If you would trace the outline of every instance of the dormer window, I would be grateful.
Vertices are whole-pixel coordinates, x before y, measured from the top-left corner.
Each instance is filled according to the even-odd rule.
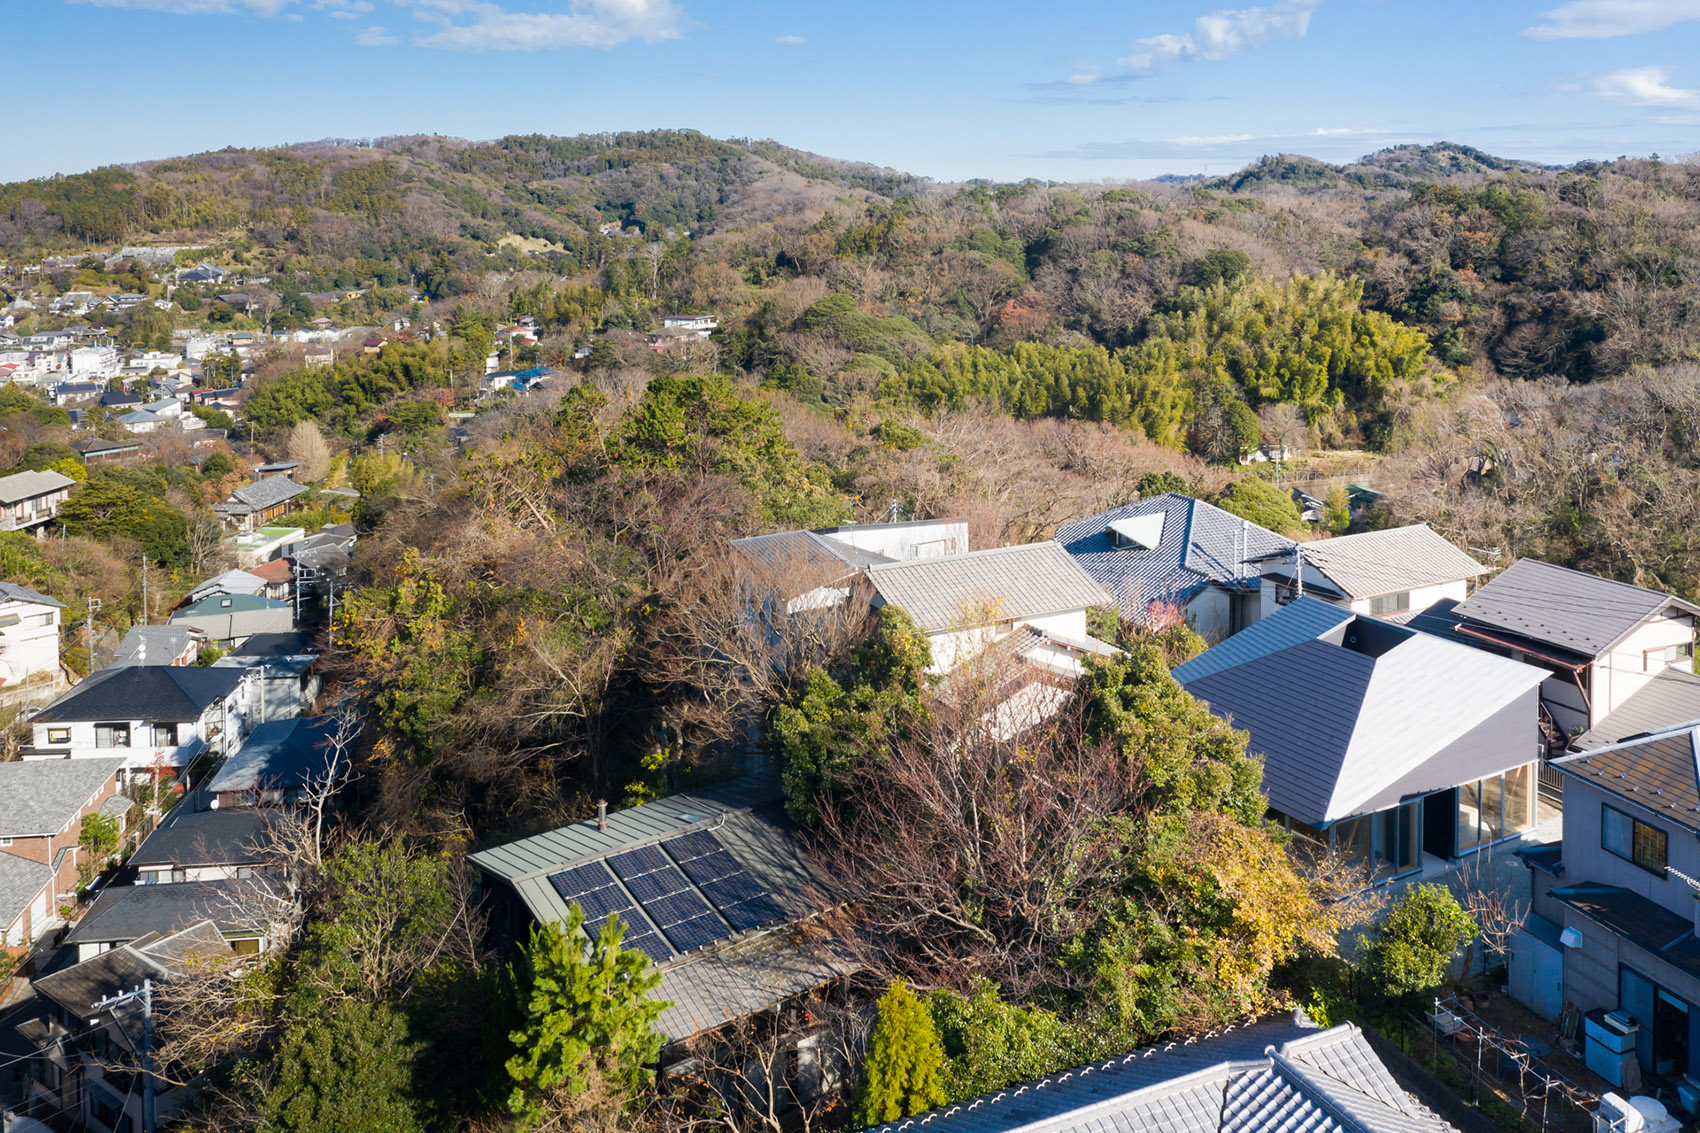
[[[1113,545],[1120,548],[1146,550],[1155,549],[1160,543],[1167,513],[1158,512],[1150,515],[1131,517],[1111,521],[1106,527]]]

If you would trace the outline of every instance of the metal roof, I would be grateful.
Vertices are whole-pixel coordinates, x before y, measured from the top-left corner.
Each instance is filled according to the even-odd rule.
[[[1693,976],[1700,977],[1700,941],[1696,941],[1694,921],[1643,895],[1621,887],[1590,883],[1550,888],[1549,895],[1576,910],[1620,937]]]
[[[1300,547],[1306,566],[1320,571],[1351,599],[1361,599],[1472,578],[1488,573],[1489,569],[1424,524],[1307,542]]]
[[[1257,569],[1246,565],[1245,560],[1290,548],[1293,541],[1205,502],[1177,493],[1167,493],[1060,525],[1054,538],[1090,576],[1112,594],[1123,613],[1132,618],[1144,618],[1152,602],[1185,601],[1208,584],[1257,588]],[[1117,546],[1111,538],[1111,525],[1155,515],[1164,516],[1160,538],[1155,548]]]
[[[69,477],[52,470],[24,471],[0,478],[0,504],[13,504],[52,492],[74,487],[77,482]]]
[[[1116,603],[1109,593],[1088,575],[1057,542],[1043,542],[869,567],[867,572],[876,592],[878,603],[901,607],[924,631],[933,632]]]
[[[190,866],[252,864],[272,855],[261,851],[269,844],[268,834],[279,815],[275,808],[228,808],[194,811],[186,801],[172,808],[127,862],[130,867],[169,865],[177,867]]]
[[[340,723],[331,716],[270,721],[255,728],[237,751],[226,760],[204,789],[212,793],[306,786],[331,779],[346,757],[334,744]]]
[[[1700,834],[1700,721],[1689,721],[1647,737],[1563,756],[1552,761],[1554,767],[1577,778],[1606,793],[1613,794]]]
[[[1171,675],[1183,684],[1258,658],[1299,643],[1319,638],[1328,631],[1354,618],[1352,611],[1309,597],[1300,597],[1278,610],[1278,616],[1263,618],[1174,669]]]
[[[160,625],[131,626],[122,640],[111,667],[148,664],[163,665],[185,655],[198,639],[204,640],[206,635],[187,626]]]
[[[63,603],[49,596],[10,582],[0,582],[0,601],[18,601],[43,605],[58,608],[65,608]]]
[[[176,621],[183,618],[274,609],[292,609],[290,602],[248,594],[223,594],[215,593],[187,604],[172,612],[168,620]]]
[[[1650,682],[1631,696],[1591,729],[1574,739],[1570,746],[1576,750],[1596,749],[1649,733],[1666,730],[1685,722],[1700,720],[1700,676],[1671,666],[1656,674]]]
[[[121,756],[71,759],[35,759],[0,763],[0,836],[13,837],[56,835],[63,829],[108,781],[113,779],[126,762]]]
[[[265,510],[278,506],[307,492],[308,488],[296,483],[287,476],[279,474],[271,476],[235,489],[225,501],[215,505],[215,510],[227,514],[246,514]]]
[[[226,669],[157,665],[132,665],[99,670],[52,702],[32,719],[36,723],[140,720],[146,722],[186,722],[198,719],[205,710],[234,691],[245,677],[244,672]]]
[[[51,882],[56,873],[51,865],[38,862],[4,851],[0,851],[0,936],[4,936],[6,931]]]
[[[877,1133],[1139,1133],[1150,1130],[1181,1133],[1439,1133],[1455,1128],[1425,1108],[1385,1067],[1356,1025],[1348,1023],[1322,1032],[1289,1019],[1273,1019],[1187,1042],[1172,1042],[948,1106],[940,1110],[876,1127]]]
[[[1668,594],[1525,558],[1517,561],[1455,609],[1465,628],[1478,627],[1557,647],[1585,658],[1596,658],[1653,616],[1672,609],[1691,615],[1700,615],[1700,606]]]
[[[1385,808],[1407,798],[1512,769],[1538,757],[1535,696],[1547,671],[1361,615],[1319,630],[1327,622],[1300,600],[1212,650],[1233,646],[1226,666],[1204,663],[1181,683],[1215,713],[1250,733],[1248,750],[1264,758],[1264,788],[1272,807],[1315,826]],[[1505,735],[1491,725],[1506,712],[1515,716],[1527,705],[1527,726]],[[1273,621],[1251,641],[1237,641]]]
[[[244,906],[251,896],[263,896],[265,891],[248,879],[112,886],[102,892],[64,940],[69,944],[129,942],[151,933],[170,934],[208,919],[227,935],[255,931],[256,927]]]
[[[809,568],[817,570],[824,566],[829,569],[838,569],[840,574],[871,565],[892,562],[892,558],[856,547],[847,542],[811,530],[796,530],[731,540],[731,547],[766,570]]]

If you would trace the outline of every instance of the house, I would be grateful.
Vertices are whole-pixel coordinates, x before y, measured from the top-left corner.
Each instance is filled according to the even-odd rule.
[[[127,412],[138,408],[144,404],[144,399],[138,395],[121,390],[107,390],[96,399],[96,404],[101,407],[116,412]]]
[[[266,581],[244,570],[233,569],[202,582],[188,593],[185,604],[190,604],[212,595],[238,595],[263,596],[267,589]]]
[[[337,782],[347,765],[349,745],[340,721],[330,717],[297,718],[267,722],[255,728],[241,748],[226,761],[202,788],[214,806],[226,811],[236,808],[290,805],[304,802],[313,790]]]
[[[141,886],[208,882],[247,879],[275,864],[279,855],[274,834],[277,812],[264,808],[197,809],[185,800],[172,808],[126,862],[126,869],[134,872],[133,884]]]
[[[303,465],[301,461],[291,460],[284,460],[261,464],[254,467],[251,471],[252,478],[257,482],[275,475],[281,475],[287,477],[291,481],[299,483],[301,479],[300,474]]]
[[[117,423],[133,434],[142,435],[154,432],[167,424],[163,417],[145,410],[138,410],[123,415],[117,418]]]
[[[1423,524],[1295,544],[1283,551],[1260,556],[1263,617],[1300,593],[1376,617],[1409,616],[1444,600],[1463,602],[1471,581],[1489,572],[1487,568]]]
[[[1250,733],[1248,751],[1263,758],[1263,785],[1272,809],[1286,828],[1366,869],[1378,881],[1435,867],[1504,840],[1519,838],[1535,823],[1536,764],[1540,757],[1537,699],[1545,671],[1304,596],[1173,670],[1176,681],[1218,715]]]
[[[135,999],[97,1011],[92,1005],[140,987],[145,980],[157,985],[234,960],[234,954],[215,926],[203,919],[171,934],[128,940],[111,950],[33,980],[31,1000],[19,1009],[17,1031],[31,1050],[20,1062],[9,1094],[25,1111],[64,1117],[79,1129],[107,1133],[128,1133],[145,1127],[144,1078],[139,1072],[143,1028],[142,1007]],[[154,1118],[170,1123],[194,1091],[162,1074],[154,1091]]]
[[[1313,525],[1321,524],[1326,517],[1326,501],[1322,498],[1297,488],[1292,488],[1289,493],[1300,513],[1301,518],[1305,523]]]
[[[833,951],[817,920],[830,889],[785,814],[778,777],[765,773],[703,788],[472,853],[466,859],[484,874],[489,929],[498,941],[523,940],[533,922],[564,924],[574,903],[585,913],[584,932],[594,935],[616,913],[628,926],[623,945],[648,954],[662,976],[651,997],[671,1004],[655,1022],[666,1043],[661,1058],[664,1067],[680,1060],[687,1040],[847,979],[855,968]],[[815,1053],[805,1047],[796,1053],[805,1073]]]
[[[55,599],[10,582],[0,582],[0,686],[9,687],[39,678],[43,684],[56,686],[61,679],[59,651],[63,604]]]
[[[249,568],[244,572],[263,582],[264,586],[261,596],[288,601],[294,589],[294,564],[287,558],[277,558]]]
[[[781,532],[732,540],[731,547],[748,580],[762,592],[775,592],[785,601],[788,612],[835,606],[849,598],[849,582],[861,569],[874,564],[965,553],[968,549],[967,521],[954,518],[904,522],[841,526],[811,530]]]
[[[303,364],[310,368],[329,368],[335,364],[335,349],[329,345],[308,346],[303,353]],[[321,321],[326,321],[328,326],[328,320],[315,320],[315,324]]]
[[[1121,616],[1142,625],[1150,621],[1154,607],[1180,606],[1189,625],[1209,642],[1218,641],[1250,625],[1262,615],[1259,570],[1252,559],[1293,547],[1291,540],[1205,502],[1177,493],[1166,493],[1061,525],[1054,538],[1085,572],[1113,595]]]
[[[77,485],[76,481],[56,470],[20,472],[0,478],[0,531],[18,531],[36,529],[50,522],[56,517],[59,508]]]
[[[14,761],[0,764],[0,946],[15,947],[31,943],[58,922],[58,907],[74,898],[83,851],[79,843],[84,815],[108,815],[122,827],[131,802],[119,793],[119,776],[125,760],[119,758]]]
[[[235,533],[227,538],[239,567],[251,571],[266,563],[291,554],[306,538],[305,530],[298,527],[276,526],[262,526],[250,531]]]
[[[94,404],[105,390],[104,385],[94,382],[63,382],[49,389],[49,397],[52,404],[64,407]]]
[[[194,664],[207,640],[204,632],[185,626],[164,626],[138,625],[130,628],[122,640],[111,666],[142,665],[187,666]]]
[[[277,880],[258,873],[251,877],[159,884],[109,886],[98,895],[63,941],[75,949],[80,963],[152,934],[167,935],[209,920],[228,946],[239,955],[256,955],[269,950],[274,942],[271,929],[272,915],[292,900]]]
[[[307,634],[299,632],[255,634],[216,662],[215,667],[237,667],[253,671],[256,681],[256,721],[287,721],[313,709],[322,687],[322,678],[316,670],[320,654],[309,646]]]
[[[208,264],[204,261],[191,268],[179,269],[176,274],[176,278],[179,283],[222,283],[229,274],[225,269]]]
[[[1700,720],[1700,675],[1673,665],[1660,671],[1644,686],[1625,700],[1599,724],[1570,741],[1572,750],[1583,751],[1619,743],[1673,727],[1686,722]]]
[[[140,458],[142,454],[141,441],[132,439],[112,440],[96,437],[84,437],[70,442],[70,447],[75,450],[84,464],[88,466],[129,463]]]
[[[155,767],[180,771],[204,753],[233,750],[249,730],[254,679],[244,670],[148,664],[109,668],[95,672],[30,718],[34,744],[23,750],[24,759],[123,757],[123,778],[151,775]]]
[[[1457,1128],[1423,1105],[1412,1091],[1419,1083],[1402,1081],[1355,1024],[1345,1023],[1324,1031],[1302,1016],[1278,1016],[1216,1031],[1195,1041],[1172,1042],[1052,1074],[1046,1078],[872,1128],[869,1133],[1071,1133],[1090,1131],[1174,1131],[1178,1133],[1263,1133],[1310,1130],[1338,1133],[1457,1133]]]
[[[255,634],[292,632],[295,628],[293,607],[286,601],[247,595],[213,594],[188,604],[169,614],[168,624],[199,629],[211,640],[223,643],[240,644]]]
[[[278,474],[269,476],[236,489],[223,501],[214,505],[214,509],[223,519],[228,528],[244,532],[251,531],[288,512],[293,501],[308,491],[287,475]]]
[[[1444,616],[1444,629],[1480,648],[1545,668],[1551,674],[1542,691],[1543,705],[1560,742],[1596,726],[1667,668],[1692,669],[1697,605],[1672,595],[1529,559],[1520,559]]]
[[[1648,736],[1554,759],[1552,766],[1565,778],[1562,842],[1523,853],[1532,881],[1532,913],[1512,949],[1511,986],[1539,1013],[1554,1017],[1565,1004],[1581,1012],[1589,1067],[1616,1085],[1641,1092],[1625,1075],[1621,1060],[1596,1064],[1595,1048],[1610,1029],[1632,1042],[1637,1068],[1700,1100],[1700,1043],[1691,1042],[1691,1026],[1700,1025],[1700,941],[1695,932],[1700,899],[1700,731],[1692,722]],[[1630,1018],[1636,1026],[1618,1026],[1605,1012]]]

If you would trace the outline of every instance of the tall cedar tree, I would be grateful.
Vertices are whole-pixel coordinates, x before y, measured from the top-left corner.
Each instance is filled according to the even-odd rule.
[[[914,1115],[944,1103],[947,1099],[942,1078],[946,1058],[939,1032],[928,1009],[903,982],[894,980],[881,1000],[866,1065],[866,1079],[856,1115],[857,1125],[866,1126]]]

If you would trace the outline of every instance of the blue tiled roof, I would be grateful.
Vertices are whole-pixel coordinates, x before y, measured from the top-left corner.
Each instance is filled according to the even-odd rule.
[[[1292,541],[1207,503],[1176,493],[1168,493],[1066,523],[1057,529],[1056,540],[1090,576],[1114,596],[1124,616],[1140,619],[1154,601],[1186,601],[1204,587],[1212,584],[1252,590],[1258,586],[1259,572],[1243,560],[1292,548]],[[1107,527],[1112,521],[1164,513],[1163,533],[1155,549],[1114,546]]]

